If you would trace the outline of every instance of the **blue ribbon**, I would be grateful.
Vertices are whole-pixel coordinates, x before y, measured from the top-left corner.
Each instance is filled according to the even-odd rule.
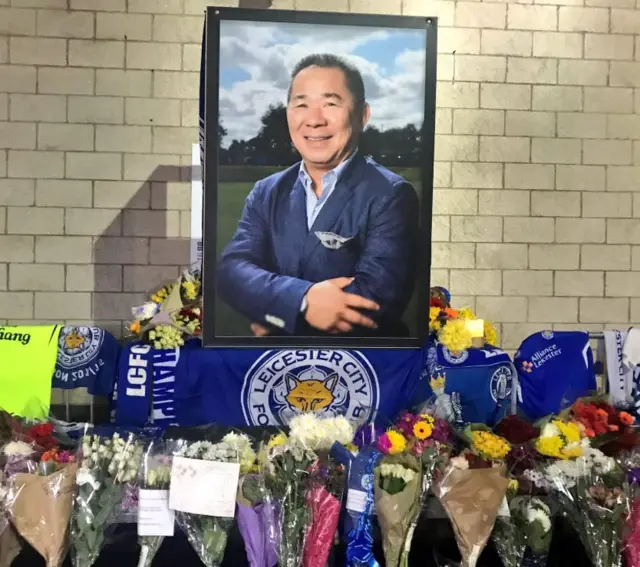
[[[380,567],[373,554],[374,539],[373,534],[374,492],[373,481],[366,486],[366,500],[364,509],[359,518],[356,527],[349,532],[348,537],[346,554],[347,558],[347,565],[359,567],[363,566],[372,567]],[[365,473],[373,478],[373,470],[381,457],[381,453],[375,452],[369,459],[365,467]]]

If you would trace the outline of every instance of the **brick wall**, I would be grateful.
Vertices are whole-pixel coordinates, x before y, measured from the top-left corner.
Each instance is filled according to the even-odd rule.
[[[325,10],[439,16],[440,28],[433,263],[433,280],[501,326],[504,347],[514,349],[525,335],[545,327],[594,329],[640,322],[640,13],[635,0],[541,0],[535,4],[436,0],[273,0],[273,8],[309,9],[322,3]],[[190,151],[197,138],[197,105],[203,0],[0,0],[0,320],[16,323],[59,321],[94,322],[119,333],[132,308],[155,283],[174,276],[188,260]]]

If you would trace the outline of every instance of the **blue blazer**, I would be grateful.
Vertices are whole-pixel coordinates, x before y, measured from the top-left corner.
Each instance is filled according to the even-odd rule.
[[[309,230],[307,226],[305,190],[299,176],[299,163],[257,182],[247,199],[237,230],[219,259],[217,270],[218,291],[224,301],[254,322],[281,329],[286,334],[309,336],[323,334],[307,324],[300,312],[303,297],[314,283],[338,277],[356,277],[345,290],[375,300],[381,307],[380,312],[366,313],[378,322],[378,330],[353,329],[353,336],[406,336],[408,332],[401,319],[414,288],[417,266],[419,203],[415,190],[405,179],[357,153],[342,173],[337,184]],[[351,240],[339,249],[325,248],[316,232],[331,232]]]

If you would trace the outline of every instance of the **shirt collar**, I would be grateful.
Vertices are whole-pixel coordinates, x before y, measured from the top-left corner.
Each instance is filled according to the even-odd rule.
[[[335,175],[336,184],[341,175],[354,158],[358,150],[357,147],[348,158],[339,164],[333,169],[327,172],[324,176],[331,176]],[[299,174],[300,179],[306,184],[311,182],[311,179],[305,168],[303,159],[300,163]]]

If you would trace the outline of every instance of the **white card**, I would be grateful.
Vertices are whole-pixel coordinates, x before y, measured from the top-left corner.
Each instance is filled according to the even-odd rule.
[[[173,457],[170,491],[169,507],[174,510],[210,516],[231,518],[235,516],[236,500],[240,469],[239,463],[231,463],[201,460],[182,457]]]
[[[174,536],[175,512],[169,508],[169,490],[139,489],[139,496],[138,521],[138,535],[143,536]]]
[[[363,513],[365,511],[367,496],[367,492],[353,489],[349,489],[348,491],[346,509],[352,511],[359,513]]]
[[[510,517],[510,512],[508,502],[506,496],[505,496],[502,501],[498,510],[497,515],[499,517]]]

